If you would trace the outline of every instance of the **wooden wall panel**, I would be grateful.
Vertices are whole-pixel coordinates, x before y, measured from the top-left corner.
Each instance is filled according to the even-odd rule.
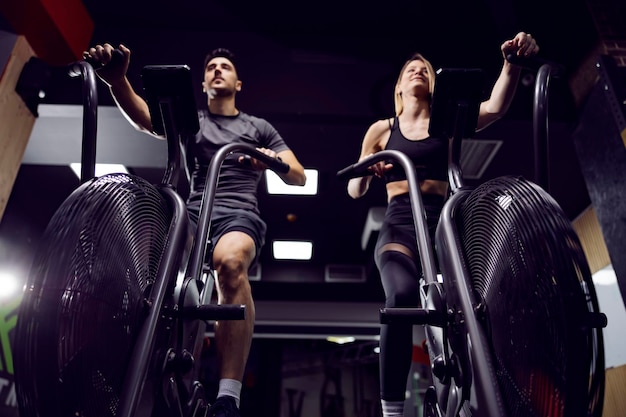
[[[611,263],[606,244],[593,206],[590,206],[573,221],[573,226],[578,235],[589,264],[592,274],[605,267]]]
[[[0,220],[2,219],[21,161],[35,122],[35,118],[21,98],[14,90],[25,63],[33,56],[34,52],[24,36],[18,36],[6,66],[0,79]]]
[[[606,388],[603,412],[602,417],[623,417],[626,413],[626,365],[623,366],[612,368],[606,370]]]

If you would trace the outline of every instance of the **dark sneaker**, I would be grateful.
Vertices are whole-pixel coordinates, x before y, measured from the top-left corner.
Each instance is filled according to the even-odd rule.
[[[224,396],[217,398],[210,408],[209,417],[240,417],[240,413],[238,408],[236,404],[235,398],[228,396]]]

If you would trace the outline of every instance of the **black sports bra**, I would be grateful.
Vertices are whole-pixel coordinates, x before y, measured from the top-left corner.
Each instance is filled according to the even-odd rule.
[[[418,140],[410,140],[405,137],[400,130],[398,117],[395,117],[393,123],[390,127],[391,131],[385,150],[396,150],[404,153],[413,163],[416,167],[417,176],[420,181],[427,179],[447,181],[448,159],[448,140],[444,140],[430,136],[424,139]],[[391,161],[394,165],[393,169],[386,173],[385,178],[385,182],[389,182],[405,180],[406,176],[401,166],[396,161]]]

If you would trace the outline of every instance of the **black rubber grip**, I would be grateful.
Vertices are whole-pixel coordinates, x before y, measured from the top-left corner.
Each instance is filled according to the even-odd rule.
[[[251,164],[251,158],[259,159],[267,165],[269,169],[279,173],[288,173],[291,167],[286,163],[282,161],[279,157],[274,158],[266,155],[261,152],[254,149],[254,155],[244,155],[242,162],[243,165],[250,166]]]
[[[90,56],[86,56],[85,55],[84,60],[92,66],[94,70],[98,71],[97,70],[101,69],[104,65],[99,61]],[[113,49],[110,63],[116,63],[124,59],[124,55],[122,51],[119,49]]]
[[[353,164],[344,168],[337,172],[338,179],[343,180],[347,180],[353,178],[361,177],[373,174],[365,169],[359,170],[355,168],[357,164]]]
[[[564,68],[562,65],[552,61],[547,60],[536,55],[528,57],[520,56],[511,53],[506,55],[506,60],[512,64],[529,69],[534,71],[538,71],[538,69],[544,65],[550,65],[551,68],[560,72],[564,70]]]
[[[209,304],[207,305],[202,305],[184,308],[181,313],[182,317],[189,319],[212,320],[241,320],[245,319],[245,305],[227,304],[218,305],[216,304]]]

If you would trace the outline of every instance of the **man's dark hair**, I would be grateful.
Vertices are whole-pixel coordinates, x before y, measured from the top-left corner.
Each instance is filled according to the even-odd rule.
[[[214,58],[218,57],[222,57],[227,59],[231,61],[231,62],[237,71],[237,67],[234,53],[232,53],[229,49],[223,48],[217,48],[212,51],[206,55],[204,62],[203,70],[205,70],[208,63]]]

